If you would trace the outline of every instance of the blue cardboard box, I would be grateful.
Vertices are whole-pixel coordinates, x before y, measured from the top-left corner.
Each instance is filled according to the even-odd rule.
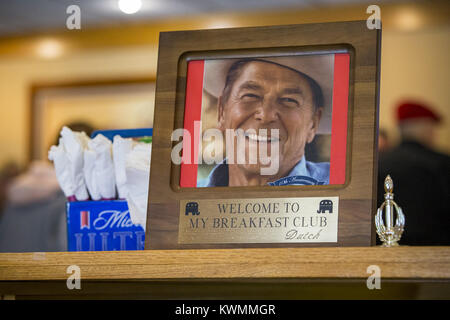
[[[130,218],[127,201],[123,200],[114,200],[112,201],[93,201],[71,202],[67,202],[68,251],[103,251],[126,250],[144,250],[145,230],[139,225],[133,224]]]

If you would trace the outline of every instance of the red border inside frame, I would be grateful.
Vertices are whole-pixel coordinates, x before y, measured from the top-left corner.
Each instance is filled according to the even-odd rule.
[[[345,184],[346,166],[347,138],[347,119],[348,109],[349,75],[350,57],[348,53],[335,54],[334,69],[332,119],[330,161],[330,185]],[[199,132],[196,132],[195,121],[201,121],[202,96],[204,69],[204,60],[196,60],[188,62],[185,106],[184,121],[184,125],[185,133],[183,137],[183,150],[188,150],[194,151],[189,154],[183,154],[183,161],[181,165],[180,180],[180,187],[197,187],[197,174],[198,166],[197,162],[198,147],[200,140]],[[185,163],[187,159],[185,157],[189,158],[189,163]],[[189,149],[189,145],[194,147]]]
[[[332,128],[330,158],[330,179],[329,184],[332,185],[345,184],[346,166],[347,138],[347,125],[349,82],[350,55],[346,53],[335,54],[333,91]]]
[[[183,157],[180,174],[180,187],[197,187],[198,152],[199,138],[199,132],[196,132],[195,123],[197,121],[201,121],[202,95],[203,86],[204,64],[203,60],[188,61],[187,73],[186,96],[185,101],[184,124],[183,147]],[[184,150],[190,150],[191,152],[187,154],[184,153]],[[193,149],[189,147],[193,145]]]

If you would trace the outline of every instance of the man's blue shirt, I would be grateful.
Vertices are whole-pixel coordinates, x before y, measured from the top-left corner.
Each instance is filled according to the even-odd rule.
[[[304,156],[294,167],[287,176],[271,182],[267,184],[273,186],[296,185],[325,185],[329,184],[329,174],[330,164],[327,162],[316,163],[308,161],[307,162]],[[225,159],[223,162],[215,166],[206,179],[199,180],[197,183],[197,187],[207,187],[228,186],[228,165]]]

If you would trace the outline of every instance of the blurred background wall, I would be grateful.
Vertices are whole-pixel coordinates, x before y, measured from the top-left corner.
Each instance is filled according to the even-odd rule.
[[[221,1],[195,0],[177,1],[173,0],[143,1],[143,10],[133,15],[122,14],[117,8],[117,1],[108,0],[88,1],[52,1],[48,0],[28,1],[19,0],[0,4],[0,167],[11,161],[23,166],[30,161],[29,149],[31,114],[31,88],[37,85],[73,82],[143,78],[155,78],[158,52],[158,37],[160,31],[288,24],[356,20],[365,20],[371,15],[365,12],[369,4],[377,4],[381,9],[381,18],[383,25],[381,71],[380,125],[394,141],[397,137],[394,116],[396,104],[403,99],[410,98],[418,99],[428,103],[445,117],[438,134],[437,148],[450,154],[450,95],[449,90],[450,6],[448,1],[297,1],[293,0],[281,1]],[[71,4],[78,4],[81,9],[81,30],[67,30],[66,25],[67,14],[64,9]],[[105,113],[104,117],[118,118],[113,113]]]

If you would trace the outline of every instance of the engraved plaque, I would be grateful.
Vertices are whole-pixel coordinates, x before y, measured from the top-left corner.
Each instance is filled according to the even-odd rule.
[[[224,199],[212,200],[180,200],[179,236],[177,241],[181,244],[237,243],[306,243],[337,242],[339,197],[310,197],[306,198],[274,198],[229,200]]]

